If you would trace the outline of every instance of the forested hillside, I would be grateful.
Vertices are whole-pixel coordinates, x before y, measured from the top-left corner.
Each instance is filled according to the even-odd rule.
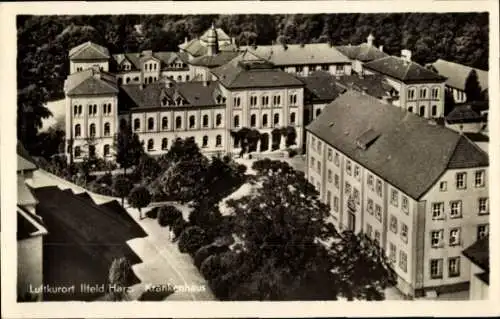
[[[384,45],[384,51],[397,55],[403,47],[412,50],[414,60],[423,64],[441,58],[483,69],[488,69],[488,13],[464,13],[442,14],[404,13],[399,14],[331,14],[309,15],[236,15],[189,16],[173,15],[109,16],[18,16],[18,72],[17,76],[18,90],[18,135],[24,142],[36,135],[41,116],[49,116],[42,104],[47,100],[63,97],[62,87],[68,71],[67,51],[72,47],[89,40],[108,47],[111,53],[140,51],[146,49],[169,51],[177,51],[177,45],[188,39],[198,36],[210,26],[212,22],[221,27],[241,45],[254,44],[328,42],[338,45],[363,42],[371,31],[376,36],[375,45]]]

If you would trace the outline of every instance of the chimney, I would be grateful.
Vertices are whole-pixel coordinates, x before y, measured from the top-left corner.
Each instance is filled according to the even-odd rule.
[[[188,43],[188,38],[186,36],[184,42],[185,44]]]
[[[407,49],[403,49],[402,51],[401,49],[401,59],[402,57],[405,61],[410,62],[411,60],[412,53],[411,51]]]
[[[383,45],[380,45],[379,48],[380,51],[383,52]]]
[[[231,44],[233,45],[237,44],[236,43],[235,37],[231,37]]]
[[[370,33],[367,38],[367,44],[371,46],[373,46],[373,43],[375,38],[372,33]]]
[[[142,55],[144,56],[148,56],[148,57],[152,56],[153,53],[152,50],[144,50],[143,52],[142,50]]]

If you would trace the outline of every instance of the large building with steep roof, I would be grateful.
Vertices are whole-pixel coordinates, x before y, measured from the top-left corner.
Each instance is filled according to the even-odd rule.
[[[363,63],[370,62],[377,59],[383,58],[389,56],[383,50],[383,46],[376,47],[374,44],[375,37],[370,33],[367,38],[367,41],[358,45],[345,45],[336,47],[339,51],[348,57],[352,62],[352,70],[358,73],[362,73]]]
[[[465,136],[410,113],[396,109],[392,106],[360,92],[348,91],[326,107],[318,118],[306,128],[307,177],[320,193],[320,198],[329,205],[333,220],[340,229],[364,233],[379,244],[386,252],[398,277],[398,288],[409,297],[421,296],[432,291],[440,293],[467,288],[471,264],[461,255],[463,249],[477,240],[478,229],[483,228],[489,223],[488,176],[489,156]]]

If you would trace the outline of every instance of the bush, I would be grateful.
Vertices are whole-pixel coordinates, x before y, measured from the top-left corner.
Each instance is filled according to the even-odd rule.
[[[162,207],[158,210],[158,222],[162,227],[171,226],[179,219],[183,219],[182,212],[175,207],[171,205],[167,205]]]
[[[215,255],[228,251],[229,248],[226,246],[215,246],[214,244],[210,244],[208,245],[202,246],[202,247],[198,249],[194,255],[194,263],[197,268],[200,269],[203,262],[209,257],[213,255]]]
[[[179,238],[179,248],[180,252],[184,253],[188,253],[192,255],[201,247],[206,243],[205,231],[201,228],[197,226],[191,226],[184,229]]]
[[[113,182],[113,177],[110,173],[106,173],[106,174],[96,177],[96,182],[100,184],[104,184],[108,186],[111,186]]]
[[[182,218],[178,218],[174,223],[173,222],[172,229],[176,238],[178,238],[184,230],[189,224],[181,217]]]
[[[156,207],[152,209],[145,213],[146,217],[153,219],[156,219],[158,216],[158,212],[159,208],[157,207]]]
[[[214,279],[220,276],[221,271],[220,266],[220,257],[217,255],[212,255],[208,257],[202,262],[200,269],[201,274],[203,275],[205,279],[210,280]]]

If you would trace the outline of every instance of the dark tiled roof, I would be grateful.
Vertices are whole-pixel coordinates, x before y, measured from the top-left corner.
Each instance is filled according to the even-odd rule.
[[[477,142],[489,142],[489,137],[486,135],[482,133],[464,132],[463,134],[472,141]]]
[[[421,81],[426,82],[426,81],[441,82],[446,80],[446,78],[416,63],[412,61],[406,61],[402,58],[392,56],[388,56],[364,64],[363,67],[394,78],[403,82],[417,82]]]
[[[110,57],[108,49],[102,46],[89,41],[81,44],[75,47],[70,50],[69,55],[70,60],[106,60]]]
[[[187,43],[183,44],[180,45],[179,48],[184,51],[195,57],[199,57],[207,54],[209,52],[208,51],[207,47],[203,44],[201,40],[197,39],[193,39]],[[219,45],[219,51],[238,51],[236,46],[232,44],[222,44],[224,45]]]
[[[236,52],[228,51],[226,52],[221,52],[216,55],[212,56],[207,55],[205,56],[197,57],[193,59],[189,62],[191,65],[200,66],[205,66],[210,68],[217,67],[223,65],[227,63],[233,59],[238,55],[239,55],[239,52]]]
[[[215,28],[215,29],[217,36],[218,41],[229,41],[232,39],[220,28]],[[208,41],[209,35],[211,31],[211,28],[204,32],[204,33],[200,38],[200,40],[205,41],[205,42]]]
[[[416,200],[422,197],[443,173],[450,168],[468,168],[488,165],[488,155],[464,137],[449,129],[436,125],[431,124],[425,119],[411,113],[399,110],[393,106],[379,102],[376,98],[350,90],[327,105],[319,117],[306,128],[309,131]],[[369,129],[381,135],[365,149],[359,146],[357,142]]]
[[[341,52],[348,57],[353,60],[358,60],[363,62],[367,62],[382,58],[388,56],[388,55],[374,46],[367,43],[363,43],[359,45],[336,46],[336,48]]]
[[[477,75],[478,79],[480,85],[483,90],[488,89],[488,71],[477,69],[464,65],[440,59],[431,64],[437,72],[443,76],[447,77],[446,84],[451,87],[465,91],[465,85],[467,78],[472,70],[475,70]]]
[[[152,57],[160,61],[162,70],[166,70],[177,69],[170,66],[178,57],[183,63],[187,63],[181,56],[178,52],[161,51],[159,52],[154,52],[149,56],[142,53],[128,53],[114,54],[113,57],[117,65],[121,64],[125,60],[129,61],[132,65],[132,70],[139,70],[142,68],[141,63],[142,60]],[[183,70],[187,69],[187,65],[185,68],[179,68]]]
[[[489,272],[489,236],[487,236],[477,241],[463,251],[463,254],[475,264],[487,272]]]
[[[456,105],[450,113],[446,117],[446,121],[451,124],[458,123],[465,123],[484,122],[486,121],[485,117],[475,110],[473,106],[469,104],[463,104],[459,105]]]
[[[369,95],[379,98],[379,99],[385,96],[390,96],[390,91],[394,88],[385,80],[384,76],[377,74],[371,75],[345,75],[341,76],[336,80],[338,84],[342,86],[346,89],[353,89],[361,92],[365,91]]]
[[[248,51],[241,54],[230,62],[211,71],[224,87],[233,89],[242,88],[259,88],[282,87],[289,87],[304,86],[303,82],[293,75],[285,72],[273,67],[271,63],[254,55]]]
[[[141,85],[122,85],[121,90],[125,95],[125,96],[133,102],[133,107],[146,108],[153,108],[160,107],[161,104],[162,94],[165,94],[173,100],[179,95],[185,101],[184,106],[212,106],[219,105],[216,100],[219,91],[217,82],[177,82],[167,79],[162,79],[162,80],[152,83],[141,89]],[[168,87],[167,83],[172,83],[172,87]]]
[[[69,75],[65,82],[65,86],[66,94],[70,96],[75,95],[100,94],[114,94],[118,93],[118,87],[116,83],[116,78],[112,74],[91,68],[86,70]]]
[[[315,102],[325,101],[330,102],[337,98],[341,93],[346,92],[344,88],[338,86],[334,76],[327,72],[317,71],[307,77],[300,78],[305,84],[305,88],[306,100],[310,101]]]

